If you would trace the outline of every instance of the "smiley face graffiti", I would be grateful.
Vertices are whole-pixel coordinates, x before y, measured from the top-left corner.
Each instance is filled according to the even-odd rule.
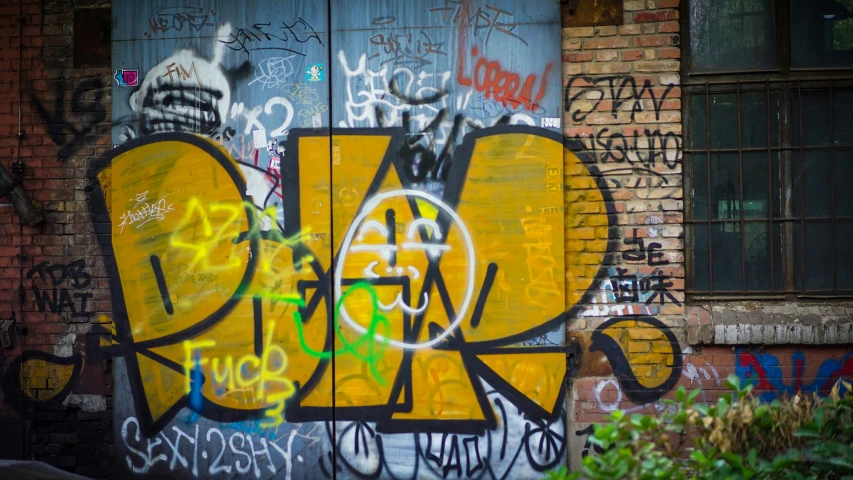
[[[343,284],[352,281],[350,274],[359,272],[367,282],[397,284],[404,287],[388,304],[379,299],[379,307],[383,312],[399,311],[407,315],[417,316],[425,312],[430,304],[430,292],[424,288],[425,274],[431,263],[438,263],[444,256],[459,269],[463,291],[458,304],[454,306],[455,316],[444,330],[429,340],[420,342],[408,342],[401,339],[379,339],[399,348],[418,349],[430,347],[440,343],[454,331],[469,310],[474,293],[475,255],[472,239],[461,218],[448,206],[435,196],[418,190],[400,190],[382,193],[372,198],[353,221],[343,241],[335,275],[335,295],[339,298],[343,291]],[[402,216],[412,205],[441,217],[449,224],[444,228],[433,218],[409,218],[406,223],[398,223],[398,211]],[[354,321],[343,305],[338,313],[343,321],[358,332],[365,333],[365,327]],[[462,250],[462,259],[454,258],[458,250]]]

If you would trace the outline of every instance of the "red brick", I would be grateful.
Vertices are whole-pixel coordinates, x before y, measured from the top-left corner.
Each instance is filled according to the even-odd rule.
[[[651,47],[649,46],[679,45],[680,39],[678,35],[651,35],[647,36],[632,37],[634,46]]]
[[[583,49],[621,48],[629,47],[629,41],[627,38],[619,37],[606,37],[604,38],[587,38],[583,40]]]
[[[640,12],[634,15],[634,22],[636,23],[659,22],[671,20],[676,20],[679,18],[678,11],[674,10],[659,10],[655,11]]]
[[[592,52],[574,52],[576,53],[563,54],[563,62],[587,62],[592,61],[593,55],[592,57]]]
[[[662,23],[658,25],[658,30],[656,30],[660,33],[676,33],[680,31],[680,25],[677,21],[668,22]]]
[[[622,52],[622,61],[632,61],[639,60],[643,59],[643,50],[626,50]]]

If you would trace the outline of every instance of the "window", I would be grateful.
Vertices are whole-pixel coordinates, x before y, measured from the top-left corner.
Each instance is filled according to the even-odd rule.
[[[686,214],[688,257],[688,293],[694,297],[738,295],[783,297],[787,295],[853,297],[853,68],[853,0],[691,0],[687,6],[684,75]]]

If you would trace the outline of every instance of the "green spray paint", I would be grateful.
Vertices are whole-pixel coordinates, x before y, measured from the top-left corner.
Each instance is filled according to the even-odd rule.
[[[380,313],[378,298],[375,290],[369,283],[359,281],[346,290],[336,304],[333,325],[334,330],[343,347],[334,351],[317,351],[307,345],[304,335],[301,314],[295,311],[293,315],[300,345],[307,354],[320,359],[329,359],[333,356],[338,357],[346,355],[351,355],[359,360],[367,363],[370,373],[380,385],[386,385],[386,381],[380,373],[377,367],[379,361],[387,344],[387,339],[390,333],[390,324],[387,318]],[[341,307],[349,295],[362,289],[369,295],[371,307],[370,320],[366,332],[352,342],[348,341],[341,331],[338,319]],[[289,295],[277,297],[276,299],[303,307],[305,304],[303,300]],[[384,331],[380,333],[376,331],[382,326]],[[382,340],[376,339],[378,334]]]

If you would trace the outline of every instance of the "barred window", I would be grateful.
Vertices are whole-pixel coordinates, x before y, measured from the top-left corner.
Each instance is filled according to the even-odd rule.
[[[687,37],[684,91],[686,203],[686,225],[688,256],[688,293],[694,296],[752,295],[853,296],[853,112],[853,71],[844,69],[853,65],[853,0],[823,1],[791,0],[787,3],[752,0],[690,0],[685,28]],[[745,48],[726,61],[713,52],[720,41],[723,53],[739,34]],[[749,34],[735,31],[749,25],[757,26]],[[736,22],[737,18],[749,18],[749,22]]]

